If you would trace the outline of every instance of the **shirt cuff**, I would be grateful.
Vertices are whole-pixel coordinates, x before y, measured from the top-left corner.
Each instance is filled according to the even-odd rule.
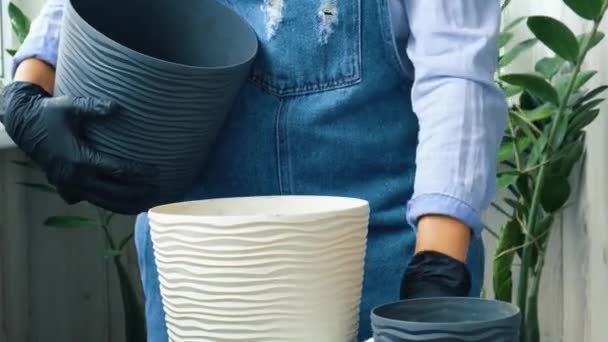
[[[407,218],[410,225],[415,229],[419,218],[426,215],[442,215],[451,217],[459,220],[472,229],[476,237],[481,236],[483,226],[480,213],[468,204],[461,200],[451,196],[437,193],[438,194],[425,194],[414,198],[408,203],[407,210]]]
[[[55,67],[57,63],[57,47],[59,43],[59,36],[41,35],[29,35],[23,44],[18,50],[13,59],[12,66],[12,71],[11,75],[14,77],[16,70],[20,63],[27,59],[34,58],[41,60],[50,65]]]

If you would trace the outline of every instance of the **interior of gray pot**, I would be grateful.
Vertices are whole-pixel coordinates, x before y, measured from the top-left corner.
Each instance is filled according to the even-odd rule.
[[[480,323],[496,321],[511,318],[519,314],[519,310],[514,306],[504,302],[471,298],[434,298],[432,299],[426,299],[408,300],[389,304],[378,307],[372,312],[376,317],[403,322],[432,323]]]
[[[193,66],[215,68],[242,64],[252,59],[257,49],[257,39],[253,30],[240,16],[216,0],[71,0],[75,10],[86,22],[102,34],[119,44],[146,55],[166,61]]]

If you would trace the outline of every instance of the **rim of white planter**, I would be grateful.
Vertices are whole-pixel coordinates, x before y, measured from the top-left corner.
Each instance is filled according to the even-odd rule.
[[[317,219],[325,217],[360,215],[362,210],[369,212],[369,204],[366,200],[348,197],[305,195],[278,195],[276,196],[252,196],[221,198],[182,202],[157,206],[150,209],[149,214],[158,220],[178,220],[193,217],[207,221],[220,221],[217,223],[234,224],[233,220],[244,221],[256,221],[265,220],[274,221],[287,219],[304,221],[311,217]]]
[[[160,290],[166,310],[165,316],[170,340],[297,341],[352,341],[356,336],[363,279],[369,209],[367,201],[361,199],[329,196],[286,195],[282,196],[257,196],[211,199],[158,206],[150,210],[150,232],[159,273]]]

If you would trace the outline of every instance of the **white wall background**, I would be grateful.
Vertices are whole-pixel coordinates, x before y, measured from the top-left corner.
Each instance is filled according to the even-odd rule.
[[[51,196],[24,191],[14,182],[39,179],[37,175],[27,173],[11,164],[11,160],[23,158],[17,151],[0,151],[0,294],[0,342],[43,341],[86,341],[91,342],[122,341],[121,311],[114,271],[102,258],[103,242],[101,235],[93,232],[57,232],[41,226],[45,216],[61,213],[90,213],[86,205],[68,208]],[[542,331],[546,341],[608,342],[608,262],[608,178],[606,174],[608,159],[604,151],[608,144],[608,105],[604,104],[602,114],[589,130],[588,151],[581,184],[570,205],[555,226],[543,281],[542,305],[543,325]],[[505,22],[521,15],[540,14],[550,15],[566,21],[580,32],[588,26],[575,17],[559,0],[530,1],[526,0],[514,0],[505,17]],[[608,84],[608,38],[590,55],[587,67],[599,70],[593,85],[600,83]],[[548,52],[539,46],[514,64],[514,70],[533,70],[532,62]],[[488,236],[486,240],[488,245],[486,278],[487,290],[491,295],[491,262],[494,239]],[[44,0],[15,0],[29,14],[34,16]],[[486,222],[497,229],[502,219],[495,212],[487,212]],[[132,223],[129,218],[121,221],[122,231],[129,230]],[[136,277],[135,260],[131,254],[129,262]],[[529,36],[523,24],[520,33],[522,39]],[[602,27],[608,33],[608,19]],[[4,9],[9,0],[2,0]]]

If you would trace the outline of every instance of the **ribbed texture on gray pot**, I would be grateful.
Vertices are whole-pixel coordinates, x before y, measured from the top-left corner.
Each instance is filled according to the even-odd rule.
[[[375,342],[412,342],[416,341],[435,342],[514,342],[519,340],[520,317],[519,308],[504,302],[471,298],[434,298],[410,300],[385,305],[375,308],[372,313],[372,324]]]
[[[156,165],[160,173],[160,195],[151,205],[179,200],[192,184],[204,165],[207,156],[241,87],[247,78],[258,47],[257,37],[252,29],[236,14],[215,0],[71,0],[67,6],[61,36],[56,78],[56,95],[84,96],[114,100],[124,108],[124,113],[107,121],[100,121],[87,126],[85,134],[94,149],[104,153]]]

